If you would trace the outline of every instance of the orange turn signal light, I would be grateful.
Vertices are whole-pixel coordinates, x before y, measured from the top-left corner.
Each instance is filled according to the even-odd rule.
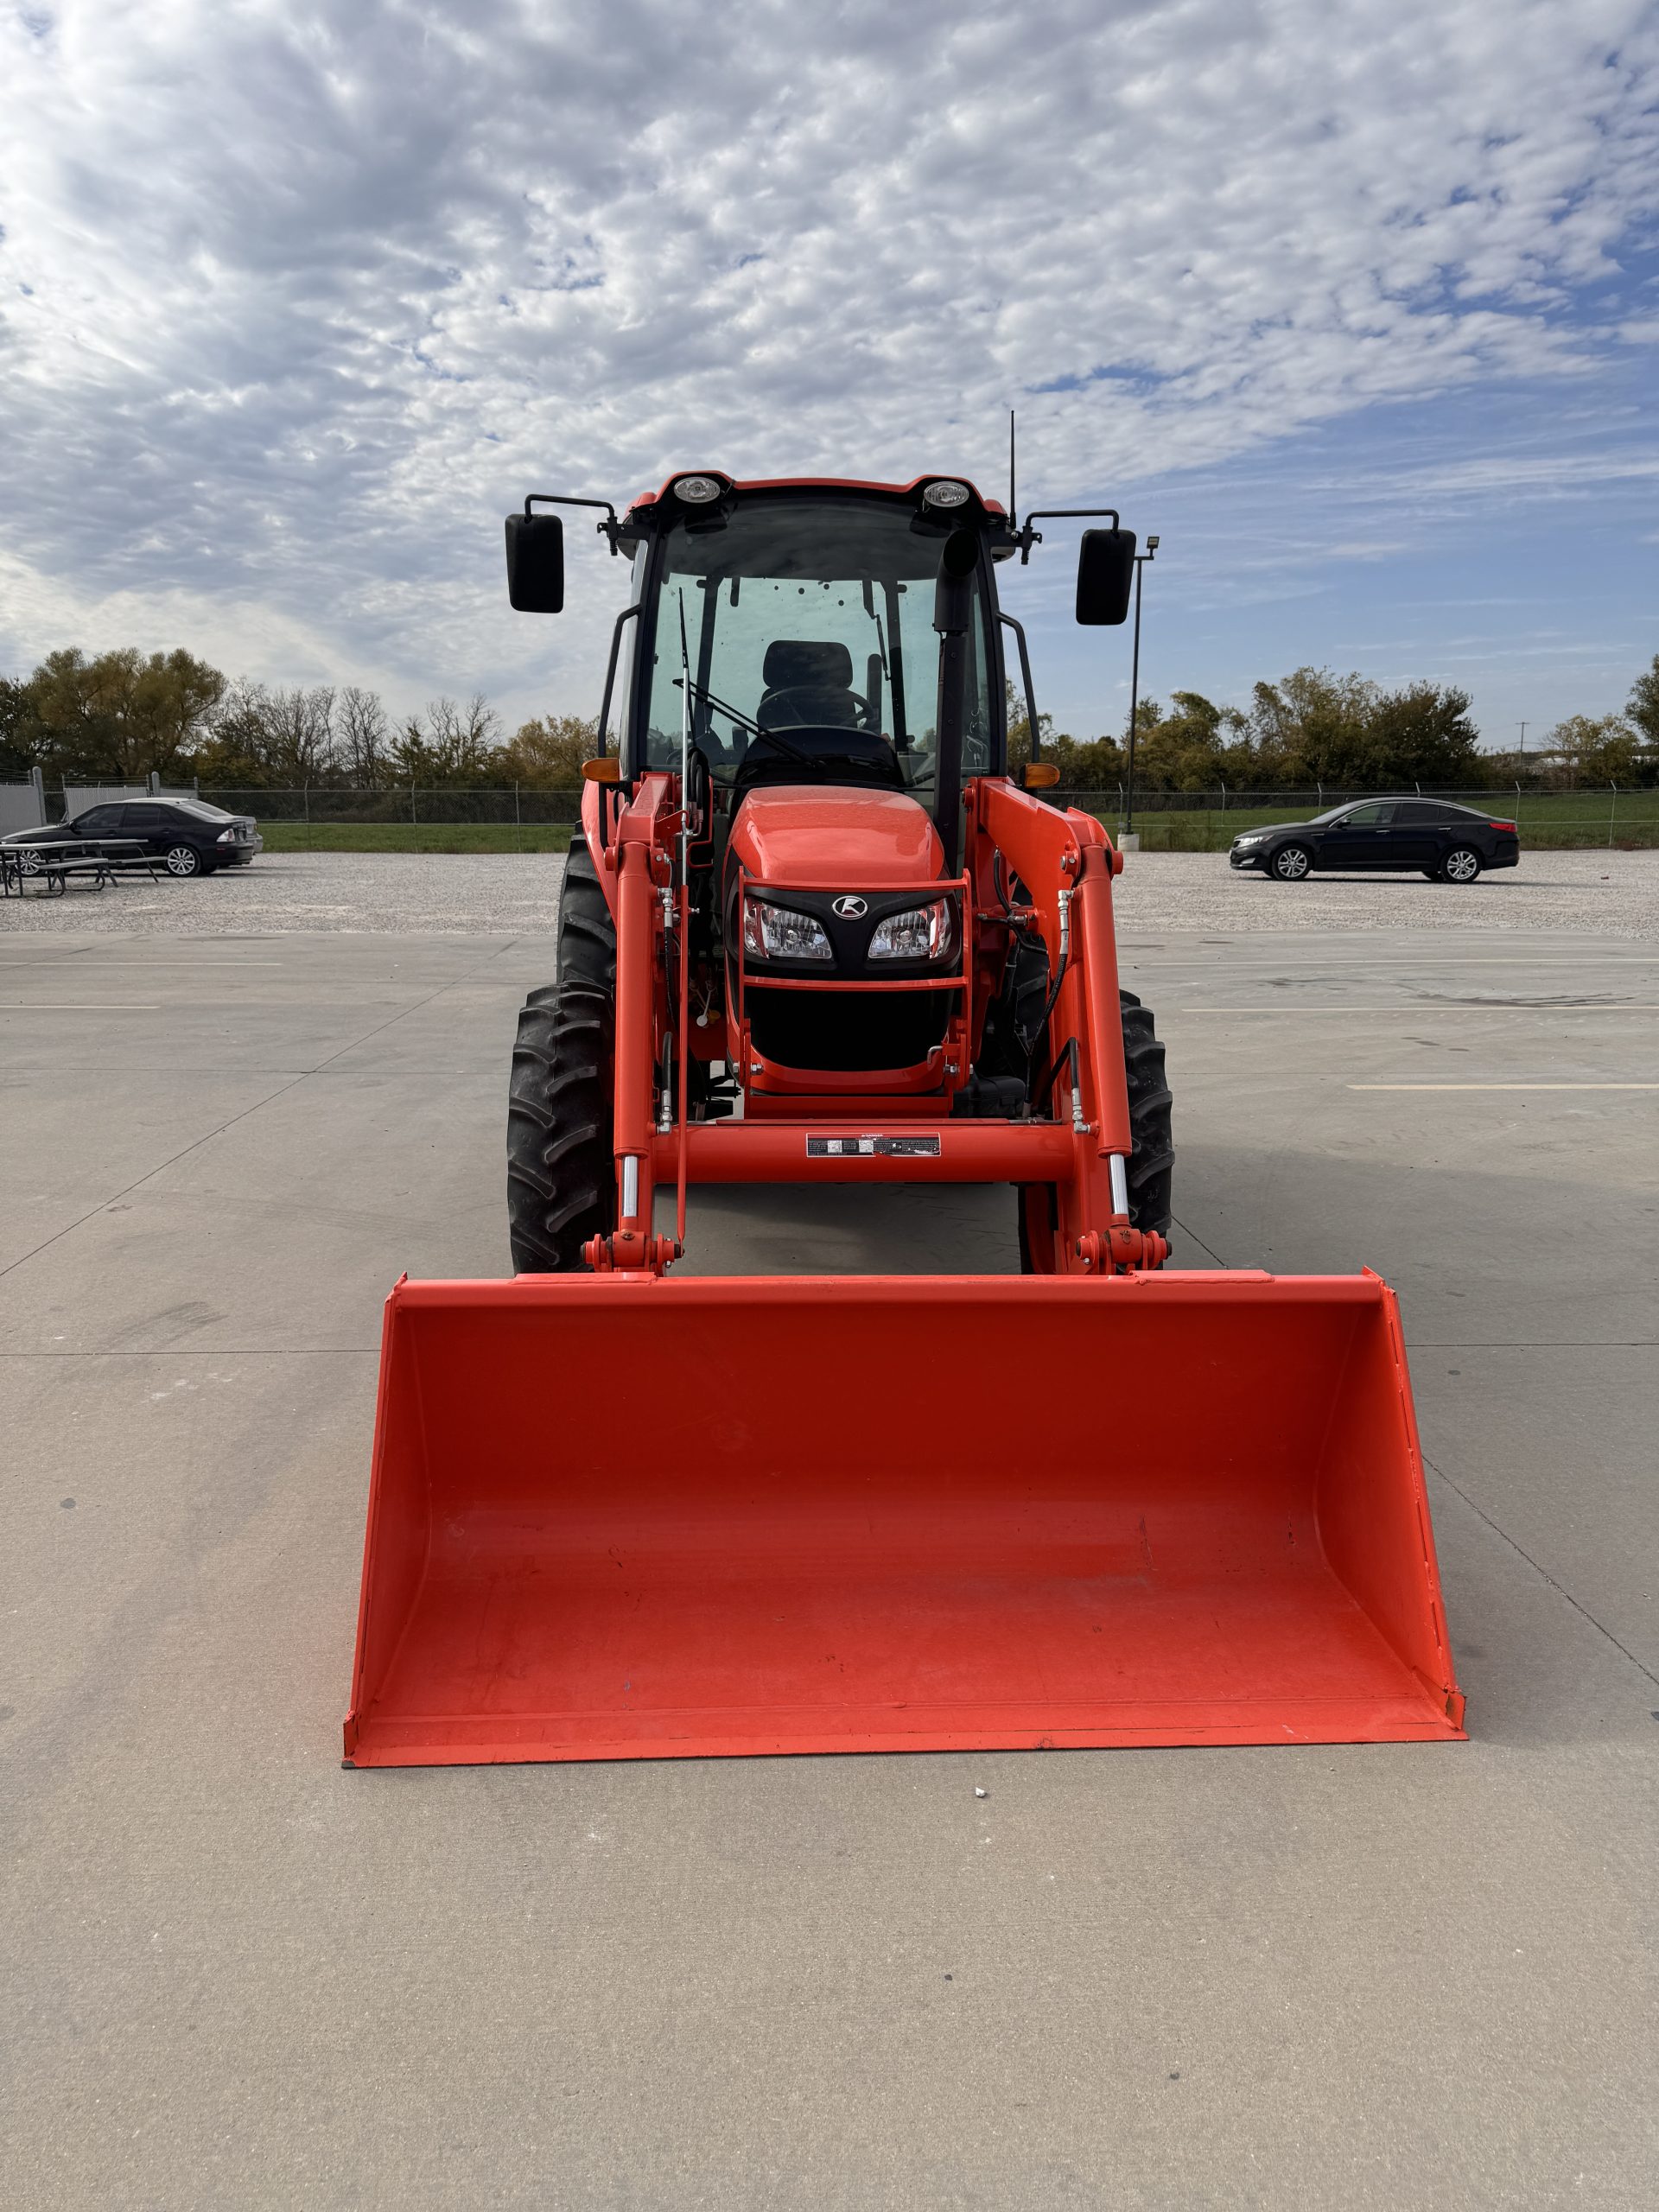
[[[584,780],[601,784],[614,784],[620,780],[620,764],[619,756],[608,755],[584,760],[582,771]]]
[[[1027,764],[1022,775],[1022,786],[1027,790],[1047,789],[1057,785],[1060,779],[1060,772],[1057,765],[1050,762],[1034,761]]]

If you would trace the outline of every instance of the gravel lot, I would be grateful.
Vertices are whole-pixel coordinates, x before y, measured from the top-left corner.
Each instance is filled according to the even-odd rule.
[[[51,899],[34,894],[0,904],[0,932],[217,936],[325,931],[518,936],[553,928],[563,861],[547,855],[266,855],[252,867],[188,883],[127,883],[100,893],[78,889]],[[1224,855],[1154,853],[1131,855],[1117,891],[1120,922],[1136,930],[1245,932],[1390,928],[1554,929],[1649,940],[1659,938],[1659,851],[1543,853],[1465,890],[1428,882],[1419,877],[1323,877],[1292,887],[1230,872]]]

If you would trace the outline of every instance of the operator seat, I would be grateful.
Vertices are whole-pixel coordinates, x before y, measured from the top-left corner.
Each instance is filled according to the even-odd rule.
[[[834,641],[775,640],[767,646],[763,664],[764,694],[755,714],[761,730],[808,725],[852,728],[860,726],[860,701],[852,689],[853,660],[849,648]]]

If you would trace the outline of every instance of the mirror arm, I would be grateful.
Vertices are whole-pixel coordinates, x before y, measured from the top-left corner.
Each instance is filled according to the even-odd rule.
[[[1023,625],[1008,613],[999,611],[999,620],[1014,632],[1017,640],[1027,712],[1031,759],[1034,761],[1039,757],[1039,729],[1034,702],[1026,632]]]
[[[581,506],[603,509],[608,519],[596,525],[597,532],[607,537],[612,556],[617,556],[621,527],[613,505],[607,500],[572,495],[532,494],[526,496],[524,510],[525,519],[530,519],[534,505]]]
[[[603,758],[606,753],[608,718],[613,696],[616,668],[624,624],[639,615],[641,606],[638,602],[622,609],[614,626],[597,729],[598,757]],[[623,750],[624,733],[619,733],[618,754]]]
[[[1016,543],[1020,545],[1021,565],[1027,565],[1032,545],[1043,542],[1042,534],[1032,526],[1039,518],[1096,518],[1109,515],[1114,530],[1121,528],[1120,512],[1115,509],[1097,510],[1033,511],[1027,513],[1023,526],[1014,533]]]

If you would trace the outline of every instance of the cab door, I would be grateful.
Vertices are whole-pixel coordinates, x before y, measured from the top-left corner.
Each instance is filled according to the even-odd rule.
[[[1393,857],[1390,842],[1395,807],[1392,802],[1367,802],[1356,806],[1325,829],[1320,836],[1320,866],[1329,868],[1383,868],[1402,864]]]

